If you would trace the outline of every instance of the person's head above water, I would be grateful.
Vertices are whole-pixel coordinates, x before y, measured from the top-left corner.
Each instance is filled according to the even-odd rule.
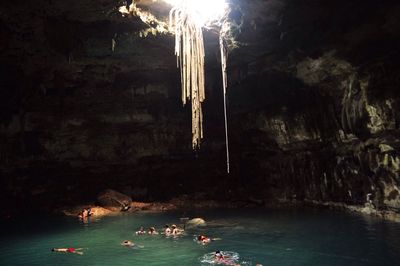
[[[166,223],[165,228],[169,228],[169,225],[167,224]]]
[[[172,226],[171,224],[171,228],[175,229],[176,227],[177,226],[173,224]]]
[[[54,252],[55,250],[55,248],[52,248],[51,251]]]
[[[221,252],[222,251],[217,250],[215,253],[215,257],[219,258],[223,258],[223,256]]]

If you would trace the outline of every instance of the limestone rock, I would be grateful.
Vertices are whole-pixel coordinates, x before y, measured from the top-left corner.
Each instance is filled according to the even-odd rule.
[[[107,189],[99,194],[97,198],[99,205],[107,209],[112,210],[119,210],[117,209],[123,210],[131,206],[132,200],[129,196],[126,195],[116,191],[115,190]]]
[[[99,206],[91,206],[83,205],[81,206],[77,206],[71,209],[64,209],[60,210],[60,212],[67,216],[71,216],[78,217],[79,213],[84,209],[91,209],[92,217],[96,217],[99,218],[105,216],[111,215],[115,212],[112,212],[112,211]]]
[[[206,223],[204,219],[200,218],[194,218],[186,222],[186,228],[202,227],[207,225],[206,224]]]

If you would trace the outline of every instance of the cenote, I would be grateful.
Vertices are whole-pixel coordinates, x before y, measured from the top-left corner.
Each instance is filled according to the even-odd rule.
[[[2,225],[1,256],[1,265],[172,265],[216,265],[204,262],[204,255],[219,250],[237,252],[240,257],[240,265],[256,265],[256,263],[273,266],[284,265],[397,265],[400,252],[400,225],[396,223],[386,222],[376,218],[335,212],[308,210],[297,211],[293,210],[214,210],[194,212],[192,215],[204,217],[207,221],[207,226],[186,230],[186,234],[177,238],[169,238],[162,235],[134,235],[140,226],[147,228],[154,225],[161,230],[164,224],[180,223],[180,213],[150,213],[130,214],[91,220],[87,224],[73,218],[30,219],[29,223],[21,220],[13,222],[7,226]],[[82,247],[84,255],[52,253],[50,248],[67,246]],[[200,245],[194,241],[194,234],[222,238],[207,245]],[[121,246],[120,243],[126,239],[131,240],[144,248],[132,249]]]
[[[204,266],[212,264],[266,266],[315,265],[334,266],[357,265],[400,265],[400,1],[349,0],[37,0],[33,1],[0,1],[0,265],[139,265]],[[132,234],[142,226],[146,229],[154,225],[161,232],[165,224],[183,226],[181,218],[204,218],[206,226],[187,227],[183,235],[173,237]],[[204,246],[194,241],[195,235],[218,239]],[[138,248],[130,248],[120,245],[125,240],[134,241]],[[225,258],[214,253],[219,250]]]

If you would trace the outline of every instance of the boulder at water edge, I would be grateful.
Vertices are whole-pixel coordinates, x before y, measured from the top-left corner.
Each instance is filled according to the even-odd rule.
[[[97,198],[99,205],[107,209],[115,211],[120,210],[125,210],[131,206],[132,201],[131,197],[130,197],[114,190],[108,189],[99,194]]]

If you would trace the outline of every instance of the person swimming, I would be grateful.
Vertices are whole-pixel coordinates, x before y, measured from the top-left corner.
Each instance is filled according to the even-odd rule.
[[[78,218],[81,220],[83,220],[87,219],[92,216],[94,215],[94,213],[91,208],[87,208],[89,209],[84,209],[78,214]]]
[[[224,256],[221,251],[217,250],[215,253],[214,258],[214,262],[218,264],[221,264],[231,266],[240,266],[240,264],[236,264],[234,260],[228,256]]]
[[[120,244],[123,246],[130,247],[134,247],[135,245],[136,244],[129,240],[125,240]]]
[[[196,241],[200,244],[206,245],[207,244],[211,243],[212,241],[223,240],[220,238],[210,238],[206,236],[202,235],[200,235],[196,237],[195,241]]]
[[[165,225],[164,234],[167,236],[171,235],[171,230],[168,224]]]
[[[197,241],[202,244],[204,245],[210,243],[211,241],[211,239],[203,235],[199,235],[197,238]]]
[[[150,227],[148,231],[148,234],[151,235],[155,235],[160,234],[156,231],[155,227]]]
[[[129,240],[123,240],[125,241],[121,242],[121,245],[129,248],[135,249],[140,248],[144,248],[144,246],[138,245],[133,242]]]
[[[83,249],[84,248],[52,248],[51,251],[53,252],[68,253],[72,253],[76,254],[83,255],[83,252],[79,251]]]
[[[182,230],[178,228],[177,227],[177,226],[173,224],[174,225],[171,225],[172,230],[171,233],[171,234],[175,236],[180,235],[183,233],[183,230]]]
[[[82,220],[88,218],[89,214],[87,209],[84,209],[79,213],[78,218]]]
[[[140,227],[139,231],[136,231],[136,235],[142,235],[146,234],[146,232],[143,227]]]

